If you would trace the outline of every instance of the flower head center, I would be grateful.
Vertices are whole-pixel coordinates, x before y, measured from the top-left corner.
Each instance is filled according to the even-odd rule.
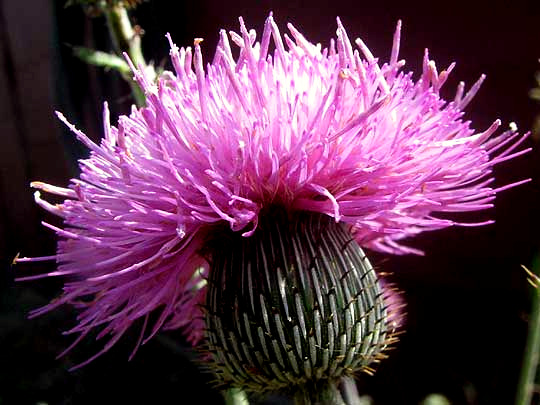
[[[273,208],[264,214],[255,233],[249,239],[231,232],[219,238],[213,247],[207,304],[207,339],[218,381],[258,392],[286,390],[302,390],[312,384],[330,383],[348,374],[361,370],[369,371],[369,365],[378,360],[390,337],[387,313],[382,292],[375,273],[367,258],[344,225],[325,215],[306,212],[296,212],[292,215],[279,208]]]

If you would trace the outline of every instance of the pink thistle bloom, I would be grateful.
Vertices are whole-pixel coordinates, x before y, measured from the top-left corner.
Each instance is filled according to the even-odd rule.
[[[60,238],[56,255],[39,258],[22,258],[17,261],[56,260],[56,271],[23,279],[53,276],[70,277],[60,297],[31,315],[40,315],[66,303],[78,308],[78,325],[66,333],[80,334],[74,345],[95,328],[101,328],[98,338],[111,336],[101,353],[107,350],[140,318],[145,319],[139,343],[149,340],[158,330],[182,328],[191,342],[196,343],[203,337],[204,320],[198,305],[204,303],[209,265],[200,253],[214,228],[225,224],[248,239],[257,228],[261,211],[277,204],[290,212],[305,211],[323,214],[349,226],[359,246],[393,254],[422,253],[401,244],[401,240],[422,232],[457,225],[481,225],[490,223],[461,223],[438,217],[437,213],[476,211],[491,208],[496,193],[524,182],[493,188],[492,166],[528,152],[518,148],[527,136],[511,130],[496,134],[501,122],[497,119],[487,130],[477,133],[463,117],[463,111],[478,90],[484,76],[466,93],[462,82],[453,100],[443,100],[439,93],[455,64],[439,72],[426,51],[419,81],[401,70],[405,61],[399,60],[400,22],[395,32],[389,62],[380,64],[360,38],[354,48],[338,18],[337,36],[326,49],[311,43],[289,23],[290,36],[281,34],[271,15],[266,21],[260,43],[240,18],[240,34],[222,31],[214,58],[205,70],[198,38],[192,48],[178,48],[169,37],[174,73],[166,72],[154,83],[141,70],[131,64],[136,80],[146,94],[147,105],[119,118],[117,126],[111,126],[107,104],[104,110],[104,138],[98,146],[60,114],[56,114],[90,150],[90,157],[80,161],[81,175],[66,188],[35,182],[37,204],[63,219],[63,229],[46,223]],[[54,206],[40,197],[40,191],[64,197],[64,202]],[[149,314],[157,310],[160,316],[148,326]],[[233,43],[241,50],[235,61],[231,47]]]

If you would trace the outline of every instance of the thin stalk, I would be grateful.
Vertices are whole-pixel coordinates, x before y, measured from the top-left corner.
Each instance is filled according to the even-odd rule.
[[[356,385],[356,383],[352,377],[343,377],[342,380],[342,388],[344,396],[345,401],[347,405],[361,405],[361,401]]]
[[[311,389],[301,389],[297,391],[294,397],[294,405],[347,405],[343,399],[339,390],[335,384],[330,382],[327,385],[318,387]]]
[[[249,401],[245,393],[245,392],[240,389],[236,388],[231,388],[224,392],[225,405],[249,405]]]
[[[146,70],[148,67],[146,63],[142,52],[140,35],[134,29],[131,23],[126,9],[119,5],[112,6],[108,5],[103,6],[103,11],[106,17],[108,27],[115,51],[120,57],[126,52],[136,67]],[[144,105],[145,101],[145,97],[139,86],[130,78],[126,78],[131,88],[136,104],[140,107]]]
[[[518,386],[518,390],[515,405],[531,405],[540,355],[540,287],[538,283],[540,279],[535,275],[526,270],[531,278],[530,281],[535,287],[533,292],[531,316],[529,322],[529,329],[522,370]]]

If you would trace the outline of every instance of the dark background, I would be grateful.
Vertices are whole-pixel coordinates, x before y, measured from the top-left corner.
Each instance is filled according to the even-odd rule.
[[[61,291],[61,279],[23,283],[13,283],[14,276],[52,269],[53,263],[9,266],[16,253],[26,256],[54,254],[55,235],[40,226],[40,220],[55,220],[34,207],[29,182],[37,179],[64,186],[77,172],[76,158],[86,153],[53,117],[52,110],[58,109],[96,141],[100,137],[102,101],[109,100],[114,117],[127,112],[131,99],[128,87],[115,75],[86,65],[72,57],[71,45],[84,45],[105,50],[110,48],[103,18],[89,20],[78,7],[63,8],[64,1],[0,0],[0,260],[0,404],[147,404],[221,403],[220,395],[206,384],[210,377],[201,373],[190,360],[192,356],[179,333],[163,333],[143,347],[131,362],[126,361],[137,335],[136,329],[109,352],[79,371],[69,373],[66,369],[98,351],[102,342],[85,341],[66,357],[55,361],[55,356],[72,341],[60,333],[74,325],[74,312],[68,307],[34,320],[26,320],[26,312],[49,301]],[[426,251],[423,257],[371,254],[376,268],[393,273],[392,279],[403,291],[407,306],[405,333],[387,361],[382,363],[374,377],[358,375],[359,390],[373,397],[376,404],[418,404],[428,393],[441,392],[455,404],[506,404],[513,403],[525,341],[531,292],[520,264],[532,267],[539,248],[539,152],[532,138],[526,144],[536,149],[527,155],[496,168],[496,187],[532,176],[533,182],[500,194],[493,210],[476,214],[475,219],[495,218],[497,224],[478,228],[456,228],[420,235],[411,244]],[[459,79],[470,85],[484,72],[488,78],[466,114],[475,129],[484,130],[497,117],[506,125],[513,120],[524,133],[531,127],[540,105],[529,99],[528,90],[535,86],[534,72],[540,69],[540,3],[536,0],[435,2],[431,1],[251,1],[227,2],[204,0],[189,2],[156,0],[142,4],[132,15],[145,31],[143,42],[146,58],[168,67],[168,47],[164,34],[169,31],[177,45],[191,45],[194,37],[204,37],[203,50],[207,61],[212,59],[220,28],[237,30],[239,15],[260,32],[270,9],[283,33],[289,20],[311,40],[326,45],[336,30],[335,16],[340,16],[351,38],[361,36],[376,56],[388,61],[395,21],[403,19],[401,57],[407,60],[406,70],[419,71],[424,48],[428,47],[440,70],[454,60],[458,64],[446,86],[445,95],[451,98]]]

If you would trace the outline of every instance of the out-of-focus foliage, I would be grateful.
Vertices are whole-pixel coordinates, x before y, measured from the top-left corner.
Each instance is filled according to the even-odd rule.
[[[105,68],[106,69],[111,69],[116,70],[125,75],[129,75],[130,71],[129,67],[123,59],[113,54],[108,53],[94,50],[83,47],[74,47],[74,54],[79,58],[89,64]]]
[[[120,7],[128,9],[131,9],[136,7],[145,0],[68,0],[66,3],[66,7],[77,5],[82,6],[86,13],[90,16],[99,16],[107,10],[111,9],[115,7]]]
[[[529,95],[532,99],[537,101],[540,102],[540,71],[537,71],[535,75],[536,83],[537,81],[537,86],[534,88],[530,90]],[[532,129],[534,139],[539,140],[540,140],[540,112],[535,118]]]

